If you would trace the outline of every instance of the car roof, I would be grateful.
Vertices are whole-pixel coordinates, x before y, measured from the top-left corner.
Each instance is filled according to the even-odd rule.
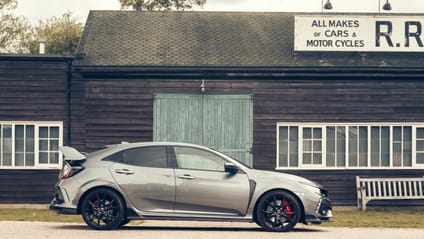
[[[178,142],[133,142],[135,143],[122,142],[121,144],[109,145],[106,147],[114,148],[114,150],[121,150],[125,149],[138,147],[155,146],[178,146],[193,147],[203,149],[211,149],[207,147],[200,145],[188,143]]]

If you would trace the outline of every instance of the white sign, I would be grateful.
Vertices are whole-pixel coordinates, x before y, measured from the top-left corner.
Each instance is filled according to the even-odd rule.
[[[315,16],[295,16],[295,28],[294,51],[346,51],[369,52],[424,52],[424,35],[423,31],[424,21],[424,16],[350,16],[346,15],[332,16],[326,16],[319,15]]]

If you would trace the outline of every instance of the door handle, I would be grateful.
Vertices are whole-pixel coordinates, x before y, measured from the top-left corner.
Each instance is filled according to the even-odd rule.
[[[135,173],[134,172],[130,170],[126,169],[115,169],[115,172],[119,174],[131,175]]]
[[[188,174],[185,174],[181,176],[178,176],[178,178],[183,179],[192,180],[196,178],[197,177],[192,176]]]

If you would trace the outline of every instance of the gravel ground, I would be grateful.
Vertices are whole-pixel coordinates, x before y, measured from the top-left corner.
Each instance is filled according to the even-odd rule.
[[[271,239],[275,238],[296,239],[329,239],[334,238],[341,239],[395,239],[424,238],[424,230],[416,229],[393,229],[371,228],[332,228],[300,225],[296,227],[294,231],[287,233],[273,233],[262,231],[256,224],[250,223],[208,222],[191,222],[169,221],[148,221],[140,225],[132,225],[123,227],[119,230],[107,231],[97,231],[88,229],[84,224],[60,223],[0,221],[0,238],[4,239],[15,238],[41,239],[50,238],[68,238],[77,239],[81,238],[100,239],[132,239],[136,238],[157,239],[210,239],[214,238],[221,239],[243,239],[258,238]]]

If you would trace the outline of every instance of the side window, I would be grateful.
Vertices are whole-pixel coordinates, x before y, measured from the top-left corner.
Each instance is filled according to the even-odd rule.
[[[110,161],[118,162],[131,165],[145,167],[149,167],[166,168],[167,166],[166,148],[161,146],[156,146],[152,147],[143,147],[125,150],[125,151],[114,154],[104,159]]]
[[[210,171],[225,171],[224,167],[225,161],[219,156],[204,150],[186,147],[175,147],[175,150],[178,168],[183,169],[190,169]]]

